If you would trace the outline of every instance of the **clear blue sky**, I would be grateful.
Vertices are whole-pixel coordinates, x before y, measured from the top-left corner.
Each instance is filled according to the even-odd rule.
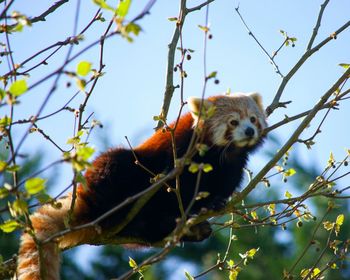
[[[104,124],[107,131],[94,130],[95,135],[90,141],[100,150],[97,134],[107,134],[111,145],[126,144],[124,136],[128,136],[134,146],[151,134],[155,123],[152,118],[160,112],[165,84],[165,78],[167,47],[174,29],[174,23],[166,19],[178,15],[178,0],[157,1],[150,14],[139,22],[143,30],[132,45],[119,37],[114,37],[105,43],[105,76],[100,79],[87,107],[86,117],[90,112],[95,112],[94,116]],[[233,91],[259,91],[263,96],[265,105],[270,104],[281,80],[262,52],[246,31],[234,10],[238,2],[218,0],[209,7],[209,24],[213,39],[208,41],[207,60],[207,71],[218,71],[219,85],[209,84],[206,93],[210,95],[225,92],[228,87]],[[283,39],[279,31],[284,30],[291,36],[298,39],[294,48],[289,47],[282,50],[276,59],[282,73],[286,74],[305,50],[318,14],[319,6],[323,1],[272,1],[240,0],[240,11],[256,36],[270,53],[278,48]],[[338,63],[350,63],[350,31],[347,30],[314,55],[301,69],[286,87],[282,100],[294,101],[287,109],[278,109],[269,120],[270,125],[284,118],[285,114],[291,116],[311,108],[344,71]],[[32,28],[27,28],[20,34],[10,37],[16,63],[20,62],[32,54],[57,41],[72,35],[76,1],[71,1],[58,10],[55,14],[48,16],[46,22],[34,24]],[[299,154],[309,162],[316,163],[322,168],[326,163],[331,150],[338,159],[345,155],[344,148],[350,148],[350,131],[348,127],[350,102],[346,101],[341,104],[340,111],[333,111],[322,129],[323,133],[317,137],[317,143],[311,152],[299,144]],[[185,67],[188,74],[184,89],[185,96],[201,96],[203,84],[203,33],[197,26],[205,24],[205,8],[199,12],[188,15],[183,32],[184,47],[195,50],[190,61],[187,61]],[[348,0],[331,1],[325,12],[323,22],[316,40],[316,44],[327,37],[349,19],[350,4]],[[68,113],[63,113],[54,118],[39,123],[40,127],[61,145],[65,146],[66,140],[73,134],[73,117]],[[17,109],[15,119],[26,118],[36,111],[52,82],[50,80],[23,96],[21,105]],[[28,137],[23,151],[34,152],[42,148],[50,155],[47,162],[60,158],[62,154],[38,134],[33,134]],[[58,88],[44,112],[49,113],[61,107],[75,91],[74,85],[67,89],[65,85],[69,78],[62,77]],[[36,16],[48,8],[53,1],[40,0],[15,1],[13,8],[29,16]],[[30,85],[59,66],[67,50],[65,47],[47,66],[34,71],[28,81]],[[99,38],[106,27],[112,14],[105,12],[106,23],[96,23],[85,35],[85,41],[74,49],[75,53],[85,45]],[[82,1],[78,31],[91,19],[97,8],[91,1]],[[69,65],[67,70],[74,70],[77,63],[82,60],[89,60],[98,68],[99,48],[96,47]],[[295,122],[276,131],[281,140],[287,139],[299,122]],[[147,1],[133,1],[130,13],[130,18],[140,12]],[[173,119],[177,113],[179,101],[179,91],[175,91],[169,119]],[[311,127],[303,134],[304,138],[312,135],[320,119],[318,117]],[[71,178],[65,170],[60,177],[59,183],[66,186]],[[77,108],[83,98],[82,94],[70,105]],[[202,1],[188,1],[191,8]],[[0,69],[4,73],[6,64],[2,63]],[[15,142],[23,133],[18,131]],[[109,1],[114,7],[117,1]]]
[[[88,107],[88,112],[95,112],[95,117],[108,125],[111,144],[125,143],[123,136],[128,135],[134,145],[152,133],[153,122],[152,117],[159,113],[164,90],[167,47],[175,25],[166,18],[178,15],[178,1],[157,1],[149,15],[139,22],[143,30],[131,45],[117,36],[106,42],[105,56],[106,74],[98,83]],[[229,87],[233,91],[258,91],[263,95],[266,106],[270,103],[278,87],[280,80],[264,55],[247,33],[234,10],[237,1],[217,1],[210,5],[209,22],[213,39],[209,41],[207,54],[208,72],[218,71],[219,85],[210,84],[207,90],[207,95],[223,92]],[[321,1],[303,1],[244,1],[240,3],[240,10],[246,21],[260,41],[269,52],[277,49],[283,39],[278,30],[283,29],[291,36],[297,37],[296,47],[283,49],[276,60],[285,75],[304,51],[316,19]],[[268,120],[271,124],[283,118],[284,114],[292,115],[310,108],[343,71],[337,63],[349,62],[350,32],[346,31],[310,59],[290,82],[285,91],[282,100],[294,100],[287,110],[281,108]],[[16,63],[20,62],[36,51],[58,40],[63,40],[72,34],[76,1],[70,1],[54,14],[47,17],[46,23],[36,23],[33,27],[11,37],[11,41]],[[184,88],[185,96],[200,96],[203,83],[203,33],[196,25],[204,25],[205,15],[204,10],[188,15],[183,34],[184,46],[195,50],[190,61],[186,62],[186,70],[188,74]],[[324,162],[331,149],[337,154],[342,154],[350,134],[344,125],[349,109],[349,102],[343,102],[341,112],[333,112],[315,148],[320,161]],[[345,0],[337,0],[330,3],[325,13],[323,22],[316,43],[323,39],[348,20],[349,2]],[[18,117],[25,117],[32,113],[33,106],[38,107],[41,99],[51,84],[51,80],[22,97],[25,105],[30,98],[30,106],[23,106],[17,111]],[[33,17],[42,12],[50,5],[51,1],[18,1],[12,8]],[[63,146],[72,129],[72,118],[66,118],[64,126],[59,126],[59,117],[55,128],[50,121],[49,128],[42,124],[49,134],[60,141]],[[74,86],[67,90],[64,85],[68,78],[62,77],[59,89],[55,94],[45,112],[50,112],[64,103],[74,91]],[[78,31],[84,26],[96,11],[96,6],[90,1],[82,1]],[[111,14],[104,13],[107,20],[104,24],[97,23],[86,35],[82,46],[97,39],[106,26]],[[42,75],[56,68],[61,59],[57,58],[49,61],[49,65],[34,72],[28,82],[30,84],[38,80]],[[79,60],[87,60],[98,66],[98,46],[69,65],[68,69],[74,69]],[[178,109],[179,91],[176,91],[169,118],[174,118]],[[131,10],[131,17],[140,11],[147,1],[134,1]],[[277,131],[282,140],[287,138],[295,124]],[[33,135],[30,142],[31,146],[36,142],[38,135]],[[190,6],[200,3],[200,1],[188,1]],[[81,95],[75,104],[83,99]],[[65,54],[66,48],[62,53],[62,58]],[[82,47],[77,46],[75,52]]]

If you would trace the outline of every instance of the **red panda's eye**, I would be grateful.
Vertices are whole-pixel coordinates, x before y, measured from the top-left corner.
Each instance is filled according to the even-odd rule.
[[[252,116],[251,118],[250,116],[250,121],[253,123],[255,123],[257,119],[255,118],[257,117]]]
[[[238,126],[239,122],[238,121],[233,119],[234,120],[230,120],[229,124],[232,126]]]

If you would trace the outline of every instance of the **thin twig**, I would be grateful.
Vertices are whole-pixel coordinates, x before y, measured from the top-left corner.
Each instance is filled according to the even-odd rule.
[[[259,46],[260,48],[268,58],[270,62],[273,66],[275,68],[275,72],[282,78],[284,78],[284,76],[279,69],[278,65],[275,63],[274,59],[267,51],[253,33],[246,23],[241,14],[239,11],[239,6],[235,8],[235,10],[237,13],[240,19],[244,25],[248,33],[254,40]]]
[[[271,104],[266,108],[266,112],[268,116],[276,109],[280,107],[284,107],[286,103],[284,102],[280,102],[281,97],[284,90],[289,81],[305,62],[316,52],[332,40],[336,38],[336,36],[343,32],[345,30],[350,26],[350,20],[343,25],[339,28],[332,34],[317,45],[314,47],[306,51],[292,68],[282,80],[273,100]]]
[[[311,49],[314,42],[318,33],[319,27],[320,29],[323,14],[325,9],[329,2],[329,0],[325,0],[323,4],[320,6],[320,10],[318,16],[316,24],[313,30],[313,32],[311,36],[310,40],[307,46],[307,50],[309,50]]]

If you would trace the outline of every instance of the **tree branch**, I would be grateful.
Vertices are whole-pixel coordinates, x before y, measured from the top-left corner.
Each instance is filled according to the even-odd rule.
[[[235,10],[237,13],[241,21],[245,27],[248,33],[254,40],[258,45],[260,48],[268,58],[270,62],[273,66],[274,67],[277,74],[282,78],[284,78],[284,76],[279,69],[278,65],[275,63],[274,58],[275,57],[272,57],[262,45],[250,29],[243,18],[239,11],[239,6],[235,8]],[[276,56],[276,55],[277,54],[273,55]]]
[[[320,6],[320,10],[318,16],[318,18],[309,42],[307,48],[307,50],[309,50],[311,49],[318,32],[319,28],[320,28],[323,14],[325,9],[329,2],[329,0],[325,0],[325,2]]]
[[[169,51],[168,52],[167,60],[166,81],[165,89],[162,106],[160,114],[160,120],[155,128],[156,130],[164,126],[164,122],[161,120],[166,120],[168,113],[173,94],[176,87],[174,85],[174,64],[176,47],[179,41],[180,36],[185,19],[188,14],[195,11],[199,10],[204,7],[215,1],[216,0],[209,0],[199,5],[192,8],[186,9],[186,0],[180,0],[180,6],[179,15],[177,19],[176,26],[170,43],[168,46]]]
[[[304,130],[310,123],[315,116],[322,108],[329,98],[338,88],[343,82],[349,78],[350,72],[350,67],[336,82],[321,98],[320,100],[309,113],[294,132],[287,142],[285,144],[277,153],[265,166],[250,182],[245,189],[234,198],[230,203],[232,206],[239,202],[249,194],[261,180],[270,169],[273,168],[278,161],[290,148],[298,139],[300,135]]]
[[[266,112],[268,116],[276,109],[282,106],[280,105],[285,103],[280,103],[280,99],[284,90],[286,86],[289,81],[299,69],[308,59],[310,57],[316,52],[330,41],[337,38],[335,37],[338,35],[350,26],[350,21],[348,21],[342,26],[332,34],[317,45],[311,49],[306,51],[294,66],[282,80],[280,85],[274,98],[271,104],[267,107]]]

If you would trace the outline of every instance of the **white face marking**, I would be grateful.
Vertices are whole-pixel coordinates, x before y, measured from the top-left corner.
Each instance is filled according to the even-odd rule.
[[[227,130],[227,126],[224,122],[216,127],[215,128],[213,132],[213,138],[212,140],[215,145],[219,146],[223,146],[227,145],[229,141],[226,139],[225,138],[225,134]]]
[[[252,146],[256,143],[259,137],[258,130],[256,126],[257,125],[252,124],[250,120],[251,119],[245,119],[241,120],[239,124],[232,132],[232,138],[235,145],[239,147]]]
[[[198,118],[199,104],[208,105],[208,108],[215,107],[214,113],[207,118],[203,120],[202,124],[208,128],[209,135],[212,144],[223,147],[231,145],[239,148],[255,146],[260,139],[262,131],[267,125],[266,118],[262,104],[260,95],[256,93],[250,94],[237,93],[231,96],[214,96],[203,101],[197,98],[191,98],[188,100],[195,126],[198,124]]]

